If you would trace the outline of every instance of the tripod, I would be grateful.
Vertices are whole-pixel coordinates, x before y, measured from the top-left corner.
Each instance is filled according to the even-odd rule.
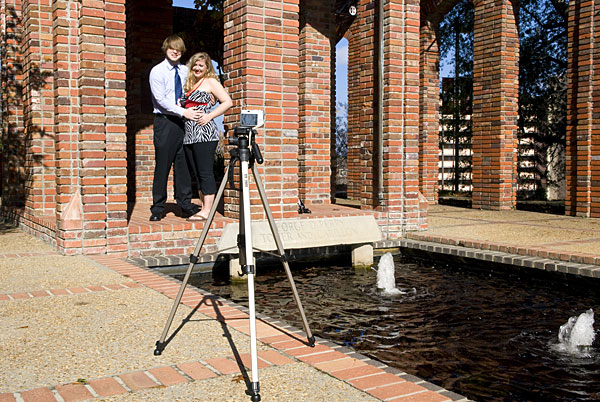
[[[239,220],[239,232],[237,242],[239,253],[239,259],[242,270],[241,275],[248,275],[248,288],[249,320],[251,343],[251,361],[252,381],[247,392],[251,397],[252,402],[260,401],[257,359],[257,349],[254,283],[255,268],[253,260],[253,252],[251,226],[249,179],[247,172],[251,169],[276,245],[278,252],[292,290],[293,296],[302,320],[309,346],[314,346],[315,339],[311,332],[292,276],[287,257],[271,212],[263,185],[254,162],[262,164],[263,160],[259,147],[254,140],[256,132],[252,127],[242,126],[234,128],[234,137],[229,139],[229,144],[238,146],[230,151],[231,157],[215,199],[193,253],[189,257],[190,263],[177,296],[175,300],[160,339],[156,343],[155,355],[161,355],[166,345],[165,340],[194,266],[198,261],[198,256],[203,245],[215,215],[217,206],[222,196],[228,179],[232,188],[241,193]],[[236,189],[233,177],[233,167],[238,160],[240,164],[241,187]]]

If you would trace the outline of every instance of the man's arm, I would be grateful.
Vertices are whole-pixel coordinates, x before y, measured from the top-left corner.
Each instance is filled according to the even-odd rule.
[[[176,104],[174,99],[169,99],[172,97],[168,97],[166,93],[166,88],[160,76],[155,69],[152,69],[149,80],[151,89],[152,95],[162,109],[172,114],[180,117],[184,116],[185,109],[181,107]]]

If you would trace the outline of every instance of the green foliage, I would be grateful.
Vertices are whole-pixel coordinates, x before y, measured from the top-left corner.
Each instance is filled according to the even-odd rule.
[[[567,73],[567,40],[568,2],[553,0],[526,0],[521,2],[520,17],[520,34],[521,46],[520,51],[519,124],[519,138],[533,138],[538,156],[538,162],[544,165],[547,163],[555,166],[554,173],[559,169],[561,174],[554,180],[548,174],[548,169],[538,170],[537,174],[551,185],[564,178],[564,157],[566,126]],[[544,193],[537,196],[543,197]]]
[[[192,27],[178,33],[185,42],[188,49],[187,55],[191,55],[197,52],[206,52],[222,69],[223,63],[224,35],[223,8],[223,0],[195,0],[195,5],[198,10]],[[217,73],[222,74],[221,69]],[[221,82],[224,81],[221,74]]]

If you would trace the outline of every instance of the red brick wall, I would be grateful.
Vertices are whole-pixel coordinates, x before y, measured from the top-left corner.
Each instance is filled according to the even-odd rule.
[[[567,188],[565,204],[565,211],[567,215],[590,217],[600,217],[600,124],[598,120],[597,111],[600,106],[600,74],[596,67],[600,61],[600,52],[596,51],[595,44],[600,42],[600,24],[597,15],[600,4],[596,1],[585,1],[577,0],[569,3],[568,33],[569,37],[568,56],[568,74],[567,127],[567,159],[566,163],[567,177]]]
[[[297,216],[298,182],[298,160],[299,104],[298,98],[299,76],[299,27],[298,18],[299,6],[297,0],[287,0],[271,2],[261,1],[250,3],[240,0],[226,0],[225,5],[225,38],[224,61],[227,78],[225,84],[235,104],[224,120],[232,127],[238,124],[241,109],[257,109],[265,111],[265,127],[258,130],[257,142],[263,153],[265,163],[259,168],[274,218]],[[236,193],[228,191],[225,198],[225,213],[230,216],[237,216]],[[264,216],[256,191],[252,191],[252,215],[258,218]]]
[[[435,32],[430,23],[426,22],[420,27],[420,110],[419,114],[420,122],[419,128],[420,132],[419,145],[419,188],[424,197],[431,203],[437,202],[438,196],[439,145],[439,62],[440,56]]]
[[[504,210],[513,208],[516,204],[516,182],[517,140],[519,53],[519,43],[515,16],[518,12],[509,0],[475,0],[473,91],[473,117],[472,208]]]
[[[302,4],[300,34],[300,51],[299,104],[300,117],[299,146],[299,197],[305,202],[315,204],[330,204],[330,198],[331,160],[330,156],[331,146],[331,103],[334,99],[332,90],[335,86],[331,80],[331,70],[332,66],[331,57],[333,50],[332,39],[335,27],[335,21],[332,17],[335,5],[331,1],[311,0],[305,0]]]

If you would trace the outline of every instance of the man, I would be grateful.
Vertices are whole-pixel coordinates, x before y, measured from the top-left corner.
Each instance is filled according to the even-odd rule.
[[[164,215],[164,209],[167,196],[167,185],[170,168],[174,167],[174,179],[175,199],[182,211],[183,217],[188,217],[195,214],[199,210],[198,206],[192,203],[192,189],[190,173],[187,166],[183,149],[184,125],[182,117],[192,120],[197,120],[200,116],[200,112],[190,108],[186,109],[180,106],[178,102],[183,93],[182,84],[186,79],[188,72],[188,68],[180,63],[181,56],[185,51],[185,45],[182,39],[176,35],[171,35],[163,41],[162,49],[166,56],[165,60],[153,67],[150,74],[150,84],[152,96],[154,119],[154,130],[155,166],[152,192],[153,198],[150,221],[160,221]]]

